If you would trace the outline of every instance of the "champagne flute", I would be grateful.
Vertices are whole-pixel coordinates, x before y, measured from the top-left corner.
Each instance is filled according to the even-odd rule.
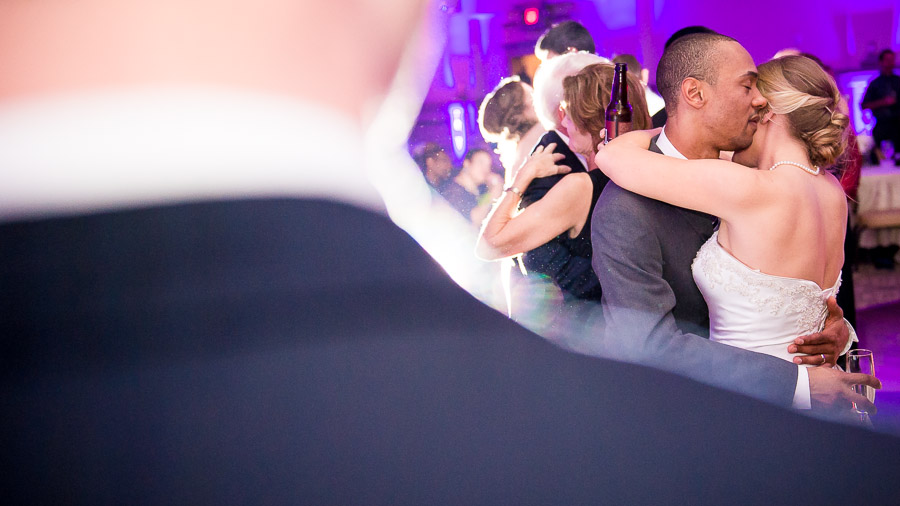
[[[861,373],[875,376],[875,371],[873,351],[865,349],[857,349],[848,351],[846,358],[847,372],[854,373]],[[867,385],[854,385],[853,389],[856,393],[866,396],[870,402],[874,403],[875,393],[875,389]],[[871,424],[868,413],[865,406],[859,406],[853,402],[853,411],[857,414],[859,421],[867,425]]]

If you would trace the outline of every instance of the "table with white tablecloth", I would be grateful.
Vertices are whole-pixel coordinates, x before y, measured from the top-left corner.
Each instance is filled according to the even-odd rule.
[[[880,246],[900,245],[900,226],[884,226],[895,222],[900,213],[900,167],[895,166],[892,161],[886,161],[878,166],[864,166],[862,170],[858,192],[858,203],[857,214],[863,226],[859,238],[859,246],[863,248],[874,248]],[[866,222],[873,223],[878,223],[878,226],[866,226]]]

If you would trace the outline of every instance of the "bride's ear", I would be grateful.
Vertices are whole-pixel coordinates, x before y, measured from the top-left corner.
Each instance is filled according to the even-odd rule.
[[[775,114],[774,112],[770,110],[764,114],[760,121],[761,124],[770,122],[771,121]]]

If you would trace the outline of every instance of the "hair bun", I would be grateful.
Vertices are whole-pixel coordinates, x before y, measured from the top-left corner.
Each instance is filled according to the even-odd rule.
[[[762,94],[767,98],[769,107],[776,113],[787,117],[794,136],[805,143],[810,162],[819,167],[830,167],[844,151],[846,144],[846,131],[850,118],[840,110],[842,99],[834,81],[816,61],[800,55],[778,58],[760,65],[758,86]]]
[[[821,167],[832,166],[845,149],[846,145],[846,131],[850,118],[835,107],[829,116],[826,110],[826,120],[822,128],[810,132],[806,141],[811,163]]]

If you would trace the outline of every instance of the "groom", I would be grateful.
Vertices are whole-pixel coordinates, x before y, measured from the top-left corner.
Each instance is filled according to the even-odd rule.
[[[603,308],[607,323],[606,334],[637,345],[642,361],[717,386],[738,391],[782,405],[800,408],[849,407],[849,376],[826,368],[805,368],[774,357],[711,342],[708,338],[708,308],[692,278],[691,264],[698,249],[711,236],[717,224],[717,218],[633,194],[611,183],[599,197],[592,220],[593,266],[603,286]],[[682,159],[716,159],[722,151],[735,151],[749,148],[756,130],[759,109],[767,103],[756,88],[756,68],[749,53],[735,40],[719,34],[694,34],[680,40],[665,50],[657,69],[657,83],[666,103],[668,122],[651,146],[651,150]],[[846,345],[848,336],[837,304],[831,304],[828,322],[823,333],[804,337],[804,344],[790,346],[789,352],[806,354],[795,361],[816,365],[834,361]]]

